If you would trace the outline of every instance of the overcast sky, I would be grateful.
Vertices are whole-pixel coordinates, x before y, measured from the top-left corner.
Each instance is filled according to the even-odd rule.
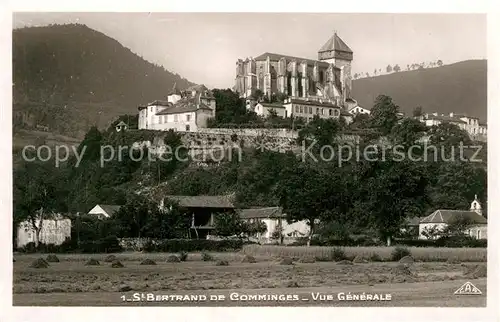
[[[478,14],[371,14],[233,13],[45,13],[15,13],[13,19],[14,28],[51,24],[82,23],[113,38],[151,62],[155,62],[195,83],[203,83],[211,87],[233,87],[235,75],[235,63],[238,58],[256,57],[265,51],[315,59],[320,48],[336,30],[338,34],[354,52],[353,73],[366,72],[372,74],[375,68],[384,70],[388,64],[399,64],[403,69],[408,64],[435,61],[440,59],[446,64],[469,59],[485,59],[487,50],[486,27],[486,16]]]

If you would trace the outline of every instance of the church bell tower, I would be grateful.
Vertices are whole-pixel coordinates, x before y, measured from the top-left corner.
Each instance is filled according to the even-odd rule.
[[[321,48],[318,52],[318,60],[328,62],[340,70],[340,82],[342,85],[342,97],[344,102],[347,98],[351,98],[352,81],[351,72],[351,63],[353,59],[353,52],[341,38],[340,38],[335,31],[334,34]]]

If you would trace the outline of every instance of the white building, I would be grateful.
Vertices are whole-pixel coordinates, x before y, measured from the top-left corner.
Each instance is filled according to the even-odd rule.
[[[306,221],[301,221],[293,223],[288,223],[285,214],[283,214],[280,207],[265,207],[263,208],[252,208],[239,210],[241,219],[250,222],[261,221],[266,225],[267,229],[265,233],[255,237],[260,241],[264,243],[271,242],[273,235],[276,231],[281,229],[281,233],[285,241],[291,241],[301,237],[308,237],[310,229]]]
[[[117,205],[100,205],[98,204],[92,208],[88,213],[89,215],[93,215],[98,217],[100,219],[108,218],[110,217],[119,210],[121,206]]]
[[[419,221],[419,239],[427,239],[425,232],[433,231],[441,231],[447,228],[451,224],[460,220],[468,220],[471,224],[464,233],[465,233],[474,238],[481,239],[487,239],[487,219],[482,214],[482,208],[476,196],[472,203],[469,211],[463,210],[446,210],[438,209],[428,216]],[[438,233],[435,237],[439,237]]]
[[[160,130],[171,130],[193,132],[200,128],[206,128],[208,119],[215,117],[216,104],[215,99],[209,90],[204,85],[198,85],[192,87],[181,93],[175,89],[168,97],[167,101],[162,101],[158,100],[150,103],[146,106],[139,106],[139,114],[138,125],[139,129]]]
[[[253,111],[258,115],[264,117],[268,117],[272,111],[276,112],[277,116],[279,116],[283,118],[285,117],[286,111],[285,107],[281,104],[273,103],[258,103],[253,107]]]
[[[358,105],[357,105],[353,107],[351,107],[348,111],[349,113],[353,115],[364,114],[370,115],[371,111]]]
[[[341,114],[341,108],[337,104],[333,103],[328,100],[323,100],[321,99],[317,100],[297,99],[289,98],[284,101],[285,113],[285,117],[290,117],[291,115],[302,118],[306,121],[312,120],[315,115],[318,115],[320,118],[325,119],[331,118],[336,119],[340,118]]]
[[[479,136],[487,136],[487,125],[479,122],[479,118],[460,114],[453,113],[449,113],[449,115],[440,114],[436,113],[431,114],[426,114],[420,117],[420,121],[424,123],[427,127],[436,126],[445,123],[449,123],[453,124],[457,126],[461,129],[467,132],[471,138],[475,138]]]
[[[40,221],[42,226],[39,237],[39,242],[45,244],[61,245],[67,238],[71,238],[71,220],[60,215],[58,215],[53,218],[41,220],[37,220],[36,223],[37,227],[40,227]],[[36,233],[31,222],[26,221],[19,224],[17,230],[17,247],[19,248],[24,246],[31,242],[35,243]]]

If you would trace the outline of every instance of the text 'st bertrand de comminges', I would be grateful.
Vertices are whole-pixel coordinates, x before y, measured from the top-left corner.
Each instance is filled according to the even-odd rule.
[[[233,292],[227,296],[222,294],[216,294],[208,295],[204,294],[184,295],[145,293],[134,293],[130,296],[122,295],[121,300],[125,302],[214,302],[235,301],[274,301],[283,302],[306,301],[392,301],[392,294],[372,293],[361,292],[353,293],[349,292],[327,293],[314,292],[307,295],[287,294],[248,294]]]

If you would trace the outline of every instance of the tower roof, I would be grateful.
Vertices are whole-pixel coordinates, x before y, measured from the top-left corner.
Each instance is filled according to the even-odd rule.
[[[335,32],[333,36],[324,44],[318,52],[336,51],[340,51],[349,53],[353,53],[353,52],[342,39],[338,36],[336,32]]]

